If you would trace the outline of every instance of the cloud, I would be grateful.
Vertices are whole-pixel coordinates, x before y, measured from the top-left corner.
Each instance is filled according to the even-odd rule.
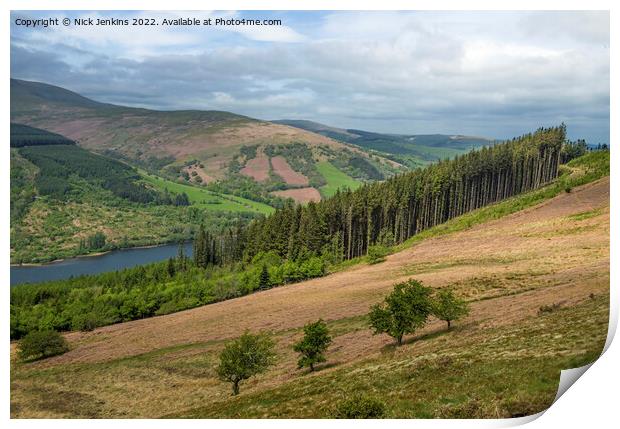
[[[188,28],[151,32],[141,29],[128,33],[115,29],[65,30],[52,34],[11,27],[11,68],[13,77],[46,81],[75,90],[100,101],[164,109],[219,109],[265,119],[290,117],[314,120],[337,126],[400,133],[465,133],[502,138],[565,121],[570,134],[595,141],[609,141],[609,17],[608,13],[570,12],[334,12],[260,13],[261,18],[282,18],[283,27]],[[217,12],[223,16],[239,18],[257,17],[259,12]],[[212,12],[200,12],[200,18],[214,16]],[[193,16],[183,11],[176,16]]]

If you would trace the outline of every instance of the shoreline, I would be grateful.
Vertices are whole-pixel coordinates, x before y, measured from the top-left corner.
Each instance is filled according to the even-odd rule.
[[[178,242],[165,242],[165,243],[146,245],[135,246],[129,247],[121,247],[99,252],[92,253],[79,255],[56,259],[46,262],[41,262],[13,263],[10,264],[10,267],[36,267],[56,264],[71,259],[86,258],[102,256],[115,251],[121,251],[137,249],[145,249],[165,246],[173,244],[178,244]],[[183,241],[191,241],[191,239]]]

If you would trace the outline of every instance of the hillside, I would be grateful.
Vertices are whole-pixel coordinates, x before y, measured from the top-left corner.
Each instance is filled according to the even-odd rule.
[[[66,335],[72,348],[68,353],[36,363],[21,364],[13,360],[11,371],[11,417],[323,417],[333,415],[335,405],[355,392],[378,398],[385,403],[390,417],[509,417],[531,414],[546,408],[555,397],[560,369],[584,365],[596,358],[602,349],[607,331],[609,280],[609,177],[557,194],[543,188],[450,221],[443,234],[427,234],[378,265],[359,264],[328,276],[161,317],[139,320]],[[405,345],[396,349],[388,337],[371,335],[365,316],[370,306],[382,299],[396,281],[415,278],[434,288],[449,286],[471,303],[471,315],[449,332],[435,319],[417,335],[408,337]],[[245,329],[268,331],[277,342],[278,364],[264,374],[244,383],[240,395],[231,398],[228,385],[217,380],[214,369],[224,341],[238,336]],[[312,375],[296,368],[296,355],[290,347],[301,335],[301,326],[320,317],[328,321],[334,340],[327,353],[328,362]],[[590,166],[578,163],[571,167],[570,176],[587,182]],[[512,214],[508,207],[528,207]],[[476,224],[484,216],[491,220]]]
[[[122,247],[157,244],[191,238],[197,225],[206,221],[213,230],[236,224],[230,213],[245,222],[257,215],[274,211],[270,206],[233,196],[220,194],[154,177],[116,160],[85,150],[63,136],[40,129],[12,123],[11,131],[11,262],[39,262]]]
[[[316,171],[315,163],[323,161],[333,162],[345,173],[361,180],[377,180],[403,169],[399,164],[379,156],[371,156],[365,151],[313,132],[221,111],[160,111],[119,106],[97,102],[65,89],[42,83],[11,79],[11,120],[55,132],[74,140],[82,147],[117,158],[173,179],[200,184],[219,182],[219,189],[242,196],[257,196],[256,201],[278,204],[278,197],[272,192],[301,188],[318,193],[317,188],[326,184],[326,180]],[[307,183],[301,184],[271,164],[271,158],[281,156],[279,163],[305,177]],[[300,148],[307,152],[306,165],[292,167]],[[278,152],[272,157],[266,152]]]
[[[458,135],[430,134],[415,134],[411,135],[379,133],[353,129],[343,129],[305,120],[285,120],[271,121],[274,123],[291,126],[313,132],[340,141],[352,144],[410,166],[412,168],[418,167],[440,159],[450,158],[468,151],[492,144],[496,141],[487,138]]]

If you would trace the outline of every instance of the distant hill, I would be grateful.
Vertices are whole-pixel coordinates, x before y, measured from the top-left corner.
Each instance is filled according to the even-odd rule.
[[[378,156],[371,156],[363,148],[351,145],[308,130],[259,120],[228,112],[208,110],[161,111],[112,105],[91,100],[66,89],[42,83],[11,79],[11,121],[46,129],[64,135],[77,142],[80,146],[162,175],[169,179],[216,187],[216,191],[254,199],[260,202],[277,206],[283,204],[283,198],[291,197],[299,201],[320,198],[320,188],[329,185],[317,168],[318,163],[328,161],[353,179],[364,181],[380,180],[404,169],[398,162]]]
[[[459,135],[431,134],[423,134],[415,135],[378,133],[354,129],[345,129],[333,127],[315,122],[303,120],[289,120],[285,119],[273,121],[274,123],[291,126],[310,131],[344,142],[356,145],[362,148],[394,156],[392,158],[400,161],[413,160],[417,159],[423,163],[451,157],[480,147],[492,144],[494,140],[482,137],[478,137]]]
[[[70,91],[59,87],[38,82],[27,81],[15,79],[11,79],[11,112],[27,112],[33,110],[39,110],[42,105],[52,104],[57,105],[63,105],[68,107],[99,108],[114,107],[113,105],[97,102]]]

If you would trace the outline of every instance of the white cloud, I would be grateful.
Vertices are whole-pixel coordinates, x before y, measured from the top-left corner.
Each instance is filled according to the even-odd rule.
[[[164,108],[218,108],[265,119],[292,117],[311,119],[338,126],[393,132],[419,132],[472,133],[504,138],[540,126],[567,121],[571,132],[571,119],[593,139],[608,139],[609,115],[609,13],[559,12],[336,12],[325,14],[306,13],[307,20],[300,21],[299,15],[277,14],[285,25],[277,27],[244,27],[153,29],[140,28],[127,32],[116,29],[64,29],[51,33],[27,31],[12,27],[13,74],[18,77],[43,80],[81,90],[104,101]],[[66,62],[57,76],[43,61],[26,61],[29,52],[47,52],[37,57]],[[216,12],[228,17],[272,17],[257,13]],[[194,16],[198,13],[177,12],[170,16]],[[201,19],[216,16],[211,12],[200,12]],[[153,94],[153,87],[162,89]]]

